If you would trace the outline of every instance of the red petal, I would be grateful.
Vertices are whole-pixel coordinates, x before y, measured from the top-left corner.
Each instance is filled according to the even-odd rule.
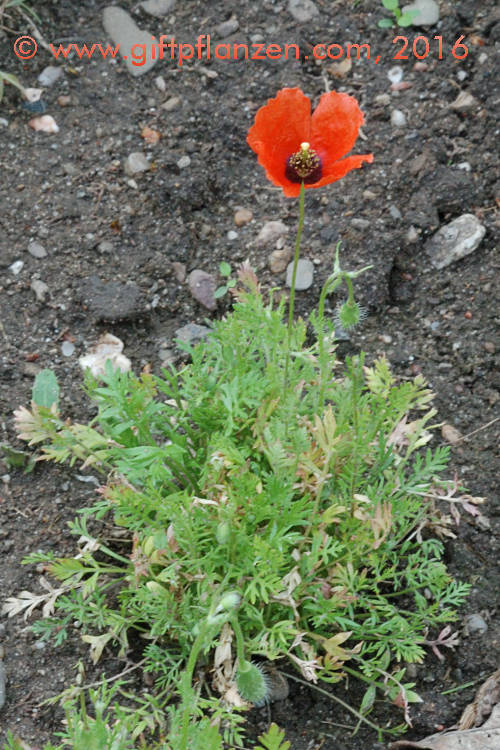
[[[364,155],[355,155],[347,157],[331,164],[327,164],[323,169],[323,173],[321,179],[317,182],[311,185],[305,185],[306,189],[311,187],[316,188],[329,184],[340,179],[353,169],[360,168],[364,162],[373,163],[373,154],[366,154]]]
[[[287,159],[299,149],[301,143],[310,139],[311,120],[310,113],[310,101],[299,88],[286,88],[279,91],[275,99],[270,99],[267,104],[259,109],[256,115],[254,124],[250,129],[246,140],[250,146],[258,155],[259,164],[265,168],[268,179],[275,184],[284,188],[285,195],[299,195],[300,185],[291,193],[286,192],[285,187],[296,187],[285,176],[285,170]]]
[[[330,92],[322,95],[319,103],[312,116],[310,145],[318,152],[323,162],[324,175],[328,163],[337,161],[352,149],[357,138],[359,129],[365,120],[360,109],[357,100],[345,93]]]

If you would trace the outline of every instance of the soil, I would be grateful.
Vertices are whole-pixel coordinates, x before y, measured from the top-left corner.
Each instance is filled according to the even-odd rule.
[[[406,736],[416,740],[456,721],[482,681],[498,667],[499,513],[497,489],[498,403],[500,349],[496,335],[499,258],[495,251],[495,211],[500,182],[494,168],[498,142],[498,56],[500,21],[494,0],[441,2],[441,21],[431,28],[379,29],[383,6],[375,0],[355,3],[315,0],[319,13],[306,23],[296,22],[284,1],[183,0],[163,20],[144,14],[133,1],[121,0],[140,25],[155,34],[174,33],[179,41],[194,41],[200,32],[217,38],[216,26],[235,14],[240,26],[229,40],[249,43],[256,33],[267,43],[298,43],[302,53],[301,61],[195,61],[180,68],[165,59],[143,76],[132,77],[119,60],[66,61],[61,77],[42,94],[60,129],[52,135],[32,130],[16,89],[9,85],[0,106],[0,155],[2,211],[0,215],[0,441],[21,450],[13,430],[12,409],[29,403],[34,376],[43,368],[54,368],[62,388],[63,414],[85,422],[93,414],[82,391],[78,358],[106,330],[121,338],[136,371],[149,364],[156,373],[169,350],[177,357],[172,340],[177,327],[224,315],[230,305],[225,297],[211,313],[194,300],[180,272],[199,268],[217,276],[219,263],[225,259],[234,267],[248,257],[265,287],[285,287],[284,275],[270,272],[268,258],[275,245],[259,248],[254,241],[265,221],[282,220],[294,237],[298,206],[267,181],[245,139],[257,108],[284,86],[299,86],[316,101],[328,88],[356,95],[367,118],[355,150],[374,153],[374,163],[321,190],[308,190],[302,256],[315,261],[314,284],[297,295],[297,314],[306,315],[316,306],[321,285],[331,269],[335,242],[342,239],[342,260],[347,269],[373,265],[357,282],[357,296],[369,314],[358,332],[340,345],[339,355],[366,350],[368,361],[383,353],[403,379],[422,371],[435,393],[439,417],[466,437],[453,446],[449,473],[486,501],[482,508],[490,527],[465,512],[445,551],[453,575],[472,584],[472,593],[459,614],[460,645],[440,662],[431,651],[414,674],[423,703],[412,709],[413,727]],[[5,455],[1,467],[0,599],[41,586],[35,565],[20,566],[27,552],[51,549],[60,556],[73,552],[73,540],[67,524],[96,491],[75,468],[40,465],[29,475],[9,465]],[[40,643],[21,616],[0,622],[7,675],[7,701],[0,715],[0,740],[11,730],[38,748],[60,729],[61,710],[39,704],[71,682],[77,660],[82,658],[89,682],[105,668],[109,676],[125,668],[111,653],[95,669],[77,635],[59,649]],[[291,680],[289,698],[249,715],[249,745],[273,720],[284,729],[293,750],[381,750],[388,745],[364,726],[352,737],[355,719],[329,697]],[[46,41],[105,41],[101,20],[105,0],[47,1],[35,4]],[[474,213],[487,230],[479,247],[469,256],[437,272],[429,263],[424,243],[442,225],[465,213]],[[328,61],[314,62],[311,47],[324,43],[370,43],[381,61],[355,60],[343,77]],[[37,75],[55,60],[43,48],[27,63],[17,59],[12,50],[13,35],[0,36],[0,70],[18,75],[26,86],[37,87]],[[397,34],[430,39],[430,51],[422,66],[413,54],[399,62],[392,58],[403,43],[391,43]],[[127,155],[140,150],[151,159],[151,169],[130,179],[122,167]],[[356,706],[362,693],[352,681],[326,690]],[[376,704],[372,720],[402,722],[398,709]],[[398,63],[410,87],[392,91],[387,72]],[[488,630],[468,634],[465,617],[480,613]],[[452,46],[462,34],[470,52],[462,62],[452,57]],[[254,219],[238,228],[232,217],[239,206],[251,210]],[[161,133],[159,144],[149,147],[140,136],[145,125]],[[462,90],[475,99],[465,110],[450,107]],[[40,259],[27,252],[30,241],[42,243],[48,254]],[[49,287],[43,300],[38,300],[31,283],[38,278]],[[393,108],[403,111],[407,125],[396,128],[390,120]],[[443,58],[439,59],[434,36],[443,36]],[[74,354],[63,356],[62,343],[74,343]],[[25,264],[16,276],[9,267],[20,259]],[[169,110],[160,106],[175,96],[179,102]],[[17,18],[21,33],[32,33],[24,20]],[[166,82],[163,93],[153,81],[159,75]],[[184,169],[176,164],[183,155],[191,159]]]

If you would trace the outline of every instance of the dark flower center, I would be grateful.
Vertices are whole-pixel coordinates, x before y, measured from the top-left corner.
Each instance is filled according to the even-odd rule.
[[[286,164],[285,174],[288,180],[292,182],[303,182],[307,184],[314,183],[320,180],[322,175],[322,167],[321,160],[317,153],[311,148],[309,143],[304,142],[300,145],[300,149],[289,157]]]

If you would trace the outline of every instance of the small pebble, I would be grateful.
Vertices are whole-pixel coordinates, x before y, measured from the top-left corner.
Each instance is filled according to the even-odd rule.
[[[24,262],[21,260],[17,260],[9,266],[9,271],[11,271],[15,276],[19,275],[21,271],[24,266]]]
[[[454,101],[449,105],[451,109],[458,111],[465,111],[474,107],[477,103],[477,101],[473,95],[466,91],[461,91],[458,95]]]
[[[238,20],[234,16],[228,20],[219,24],[214,28],[219,38],[222,39],[231,35],[235,33],[239,28],[239,24]]]
[[[310,260],[304,259],[299,259],[297,266],[296,281],[296,290],[306,290],[311,287],[313,282],[314,266]],[[290,288],[292,284],[293,267],[293,263],[290,263],[287,268],[286,285]]]
[[[103,240],[105,241],[100,242],[98,246],[98,251],[104,254],[109,253],[113,251],[113,244],[109,241]]]
[[[178,97],[171,97],[165,102],[161,105],[162,109],[168,112],[172,111],[177,108],[180,103],[180,98]]]
[[[488,626],[486,622],[483,617],[479,614],[472,614],[465,617],[464,622],[464,626],[465,630],[468,635],[476,635],[480,636],[485,634],[488,630]]]
[[[183,155],[177,162],[177,166],[181,169],[187,168],[191,163],[191,158],[187,155]]]
[[[183,283],[186,278],[186,266],[182,263],[175,260],[172,264],[173,271],[176,278],[179,283]]]
[[[31,290],[35,293],[37,300],[43,302],[45,298],[49,291],[49,287],[44,282],[39,279],[34,279],[31,283]]]
[[[62,68],[55,66],[48,66],[38,75],[38,82],[44,87],[49,87],[53,85],[62,74]]]
[[[369,220],[358,217],[356,217],[351,220],[351,224],[354,228],[362,230],[366,229],[372,224]]]
[[[238,234],[237,232],[233,230],[229,230],[227,233],[227,239],[231,241],[237,240]]]
[[[206,326],[200,325],[193,323],[189,323],[175,331],[175,337],[184,342],[195,344],[207,337],[211,329]]]
[[[391,113],[391,122],[394,127],[401,128],[405,126],[407,122],[405,114],[399,109],[394,109]]]
[[[388,79],[393,83],[397,83],[403,80],[403,68],[397,65],[390,68],[387,74]]]
[[[494,343],[489,341],[487,341],[483,343],[484,350],[491,354],[495,354],[496,348]]]
[[[47,256],[47,252],[45,248],[39,243],[35,241],[31,241],[28,246],[28,251],[33,257],[41,259]]]
[[[256,247],[263,247],[274,243],[281,237],[286,235],[290,229],[281,221],[267,221],[261,229],[255,241]]]
[[[380,94],[376,96],[374,100],[375,104],[377,104],[381,106],[388,106],[391,102],[391,98],[389,94]]]
[[[59,128],[54,118],[50,115],[41,115],[30,120],[29,124],[34,130],[52,134],[59,132]]]
[[[146,156],[141,152],[132,152],[126,159],[124,163],[124,169],[127,175],[132,176],[146,171],[150,169],[150,164]]]
[[[251,210],[243,208],[239,208],[234,215],[234,223],[239,227],[243,226],[249,223],[253,219],[253,214]]]
[[[284,247],[280,249],[275,249],[270,255],[268,261],[269,266],[270,270],[274,273],[282,273],[286,268],[290,260],[292,252],[290,247]]]
[[[63,356],[68,357],[72,356],[73,355],[75,351],[75,347],[73,343],[70,341],[66,340],[62,343],[61,350]]]
[[[398,208],[394,205],[393,204],[389,206],[389,212],[391,216],[394,220],[400,220],[402,219],[402,215]]]
[[[166,91],[166,84],[165,80],[162,76],[158,76],[154,79],[154,83],[157,89],[163,93]]]
[[[59,106],[63,108],[68,106],[71,102],[71,97],[68,95],[61,95],[57,98],[57,102]]]
[[[214,278],[211,274],[199,269],[195,269],[188,275],[188,283],[191,294],[199,303],[209,310],[215,310],[217,305],[214,295],[217,286]]]
[[[300,23],[306,23],[310,21],[319,14],[318,8],[312,0],[289,0],[288,5],[288,9],[294,19]]]

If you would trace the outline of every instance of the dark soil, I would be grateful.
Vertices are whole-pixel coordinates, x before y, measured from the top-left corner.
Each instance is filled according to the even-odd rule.
[[[377,0],[354,2],[315,0],[320,14],[301,26],[291,17],[286,3],[184,0],[162,21],[138,11],[134,18],[154,34],[173,33],[179,41],[194,41],[199,33],[216,35],[215,27],[235,13],[240,27],[231,40],[247,41],[258,32],[267,43],[297,42],[303,53],[302,61],[199,61],[179,68],[164,60],[143,77],[131,78],[121,62],[71,60],[44,97],[61,130],[53,136],[31,130],[17,91],[9,86],[0,108],[0,198],[0,441],[22,449],[13,432],[12,409],[29,403],[34,375],[43,368],[54,368],[63,389],[62,410],[66,416],[87,421],[92,414],[81,390],[82,374],[76,359],[106,330],[121,338],[136,371],[149,364],[156,373],[178,326],[225,314],[227,299],[212,314],[195,303],[174,262],[216,274],[223,259],[235,265],[249,257],[265,287],[285,285],[283,275],[270,272],[267,259],[274,247],[257,248],[253,242],[266,220],[283,220],[294,237],[298,206],[267,181],[245,139],[257,108],[284,86],[299,86],[316,101],[326,86],[356,95],[367,117],[357,153],[374,152],[374,163],[321,190],[309,191],[302,256],[317,260],[314,286],[297,294],[298,314],[306,315],[316,305],[321,284],[331,270],[335,242],[341,238],[344,267],[374,266],[358,280],[358,298],[368,310],[368,318],[351,340],[341,344],[340,355],[366,350],[368,359],[385,353],[396,373],[405,379],[421,370],[435,392],[439,418],[469,436],[452,448],[451,472],[476,495],[484,496],[489,529],[464,513],[454,541],[447,542],[447,561],[454,575],[473,584],[472,593],[455,626],[462,634],[460,646],[440,663],[431,652],[416,672],[417,689],[424,701],[413,709],[412,740],[455,723],[479,684],[498,667],[499,509],[496,495],[498,423],[487,426],[498,415],[500,346],[495,335],[500,263],[495,251],[495,212],[499,183],[494,167],[498,144],[497,52],[500,26],[494,0],[441,2],[441,23],[430,29],[383,30],[376,27],[383,10]],[[70,555],[75,545],[66,523],[94,496],[95,486],[80,480],[80,470],[41,464],[29,475],[4,462],[1,466],[0,598],[41,587],[35,566],[20,567],[23,556],[36,549]],[[0,739],[10,729],[38,747],[60,729],[61,711],[39,704],[71,682],[77,660],[83,660],[89,682],[106,669],[109,676],[125,668],[112,654],[95,669],[77,636],[60,649],[39,643],[20,616],[0,623],[7,675],[7,700],[0,716]],[[372,750],[386,746],[364,727],[352,738],[353,717],[328,697],[292,681],[290,698],[249,715],[250,740],[266,729],[270,718],[284,728],[293,750]],[[46,40],[105,41],[101,21],[105,0],[46,1],[35,4]],[[475,253],[438,272],[430,266],[423,245],[438,227],[465,213],[475,213],[487,230]],[[329,61],[319,64],[305,57],[316,43],[370,42],[381,62],[358,60],[344,77],[335,77]],[[393,39],[398,33],[430,39],[426,70],[414,70],[415,58],[400,62],[409,88],[391,93],[387,72],[395,64]],[[44,49],[24,64],[13,55],[11,35],[0,36],[0,69],[18,75],[26,86],[35,86],[39,72],[54,61]],[[122,161],[135,150],[150,153],[153,167],[129,186]],[[480,612],[488,627],[486,633],[466,636],[463,618]],[[129,285],[118,297],[125,305],[107,305],[101,281]],[[356,706],[363,692],[353,682],[336,687],[334,693]],[[465,111],[449,108],[461,89],[471,93],[476,101]],[[371,719],[403,721],[398,709],[378,706]],[[450,49],[462,34],[470,50],[465,61],[454,60]],[[232,220],[237,206],[253,211],[253,221],[238,229]],[[144,125],[161,132],[160,143],[150,149],[140,136]],[[39,278],[49,287],[44,301],[38,301],[30,285]],[[407,127],[394,128],[389,117],[395,107],[407,116]],[[48,251],[43,259],[28,254],[29,241],[38,240]],[[433,36],[443,37],[443,59],[439,61]],[[61,354],[64,340],[76,345],[72,357]],[[178,96],[178,107],[168,112],[160,104]],[[445,691],[472,681],[476,685],[444,696]],[[167,83],[163,94],[152,81],[160,74]],[[17,259],[25,262],[17,276],[9,268]],[[192,159],[187,169],[176,166],[184,154]],[[56,103],[61,93],[71,96],[66,107]],[[138,4],[121,0],[128,11]],[[390,104],[376,99],[388,93]]]

